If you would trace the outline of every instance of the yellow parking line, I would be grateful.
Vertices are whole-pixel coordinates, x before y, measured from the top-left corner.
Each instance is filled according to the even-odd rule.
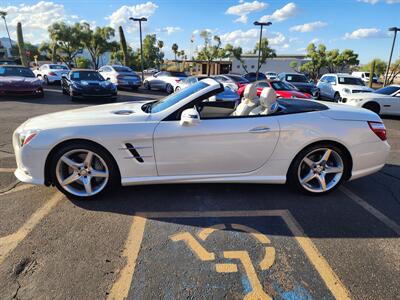
[[[352,200],[370,213],[391,229],[400,236],[400,225],[399,225],[388,217],[372,206],[360,197],[351,191],[347,188],[342,186],[340,189],[346,195]]]
[[[64,196],[58,192],[40,208],[32,214],[32,215],[18,231],[10,235],[0,238],[0,265],[4,261],[7,256],[18,246],[20,242],[24,240],[26,237],[45,216],[49,214],[49,213],[60,201]]]
[[[120,276],[114,284],[107,299],[123,299],[127,298],[135,267],[143,236],[146,220],[147,219],[139,216],[134,216],[133,220],[125,246],[123,255],[126,259],[126,264],[120,272]]]

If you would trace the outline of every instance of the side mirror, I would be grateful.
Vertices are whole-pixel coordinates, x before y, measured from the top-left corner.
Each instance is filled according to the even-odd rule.
[[[61,77],[63,78],[67,78],[67,75],[66,74],[62,74]]]
[[[181,115],[180,125],[183,126],[189,126],[196,125],[200,123],[200,115],[195,107],[193,108],[184,110]]]

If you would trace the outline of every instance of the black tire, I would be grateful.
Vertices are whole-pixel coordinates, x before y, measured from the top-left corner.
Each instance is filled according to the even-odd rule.
[[[133,91],[137,91],[139,87],[137,86],[131,88]]]
[[[149,82],[148,81],[144,81],[143,85],[145,89],[150,90],[151,90],[151,87]]]
[[[334,97],[333,102],[339,103],[338,102],[340,101],[341,97],[339,93],[337,91],[334,95]]]
[[[44,78],[43,78],[46,85],[50,85],[50,83],[47,76],[45,75],[44,74]]]
[[[69,93],[64,89],[66,88],[62,87],[62,93],[65,95],[69,95]]]
[[[82,141],[63,145],[52,155],[50,163],[50,177],[53,184],[63,193],[68,197],[74,199],[80,200],[87,199],[92,199],[98,197],[102,195],[108,191],[113,188],[118,188],[121,184],[120,179],[120,175],[118,167],[115,161],[107,151],[94,143]],[[56,168],[58,160],[66,153],[70,151],[77,149],[83,149],[91,151],[97,154],[103,159],[107,166],[109,172],[109,176],[108,181],[104,188],[96,194],[91,196],[77,196],[69,192],[63,188],[57,179],[56,172]]]
[[[380,111],[380,107],[378,103],[374,102],[371,102],[367,103],[362,107],[369,110],[379,115]]]
[[[305,148],[295,157],[290,166],[287,175],[287,184],[294,190],[301,193],[309,195],[318,196],[324,195],[333,191],[340,186],[343,182],[349,178],[350,171],[350,163],[349,158],[344,150],[340,147],[334,144],[328,143],[317,143]],[[312,192],[303,187],[299,179],[299,169],[300,165],[305,157],[310,153],[321,148],[326,148],[330,149],[334,151],[339,155],[343,162],[343,173],[340,179],[333,187],[326,191],[318,192]]]
[[[168,94],[172,94],[174,91],[174,89],[172,85],[171,84],[167,84],[166,87],[166,91]]]

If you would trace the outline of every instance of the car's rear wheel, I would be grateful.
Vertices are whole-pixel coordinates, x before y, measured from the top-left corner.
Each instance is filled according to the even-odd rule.
[[[318,144],[309,147],[301,151],[295,158],[290,167],[288,174],[288,181],[291,186],[307,194],[320,195],[333,191],[335,189],[345,180],[348,173],[349,164],[348,159],[344,151],[339,147],[329,144]]]
[[[144,81],[143,85],[145,89],[150,90],[151,90],[151,87],[149,82],[148,81]]]
[[[166,91],[168,94],[172,94],[174,91],[174,89],[172,85],[171,84],[167,84],[166,87]]]
[[[45,74],[44,79],[44,83],[45,81],[46,85],[50,85],[50,83],[48,78]]]
[[[368,102],[370,103],[366,103],[363,107],[364,108],[374,112],[374,113],[379,114],[380,112],[380,107],[378,103],[372,102]]]
[[[333,101],[337,103],[340,101],[341,97],[339,93],[337,91],[334,95],[334,97]]]
[[[52,181],[60,191],[70,197],[77,198],[89,198],[101,195],[112,187],[117,185],[119,176],[118,169],[115,162],[105,150],[98,146],[91,143],[80,142],[63,146],[53,155],[51,163],[51,171]]]

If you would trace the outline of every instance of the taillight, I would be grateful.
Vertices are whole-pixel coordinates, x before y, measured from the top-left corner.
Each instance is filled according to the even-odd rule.
[[[383,141],[387,140],[387,134],[386,129],[384,124],[380,122],[368,121],[369,126],[374,133]]]
[[[175,83],[178,83],[182,80],[179,79],[174,80],[177,82]]]
[[[48,75],[53,76],[57,76],[57,74],[53,72],[49,72]]]

